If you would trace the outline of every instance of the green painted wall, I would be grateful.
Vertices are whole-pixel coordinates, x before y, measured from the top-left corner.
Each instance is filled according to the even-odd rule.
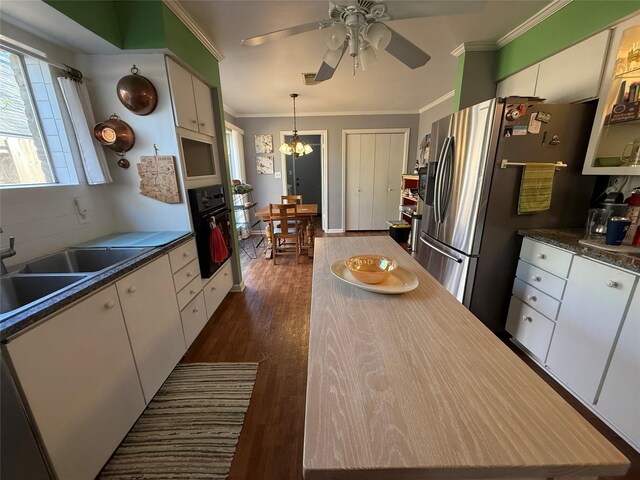
[[[640,12],[640,0],[573,0],[572,2],[542,22],[500,49],[498,53],[496,76],[496,80],[500,80],[540,61],[585,39],[615,23],[621,19],[635,12]]]
[[[459,111],[461,94],[463,86],[463,80],[464,68],[465,64],[466,52],[458,56],[457,70],[456,74],[454,96],[452,100],[453,104],[453,112]]]
[[[116,8],[116,2],[111,0],[90,0],[86,1],[64,0],[43,0],[49,5],[119,48],[123,48],[122,39]]]

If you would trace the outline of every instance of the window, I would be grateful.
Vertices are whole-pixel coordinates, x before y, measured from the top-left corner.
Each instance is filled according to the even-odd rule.
[[[29,186],[59,184],[77,184],[78,181],[63,115],[58,98],[58,88],[48,64],[29,56],[15,53],[0,48],[0,187]]]
[[[227,146],[229,159],[230,175],[232,179],[237,179],[244,183],[246,179],[244,164],[243,139],[243,135],[239,129],[235,128],[230,128],[231,124],[227,123],[226,134]]]

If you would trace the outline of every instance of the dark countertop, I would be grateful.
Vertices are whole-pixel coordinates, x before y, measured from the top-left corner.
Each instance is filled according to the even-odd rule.
[[[151,249],[111,268],[89,276],[71,287],[63,290],[57,294],[13,315],[3,319],[0,324],[0,341],[6,343],[10,338],[29,326],[51,315],[57,311],[85,297],[107,285],[116,281],[122,277],[148,263],[193,238],[193,233],[185,233],[187,234],[165,244]]]
[[[578,242],[584,238],[584,229],[574,229],[542,229],[522,230],[518,231],[518,234],[532,239],[568,250],[585,257],[592,258],[599,261],[640,274],[640,256],[635,256],[627,254],[610,252],[585,246]]]

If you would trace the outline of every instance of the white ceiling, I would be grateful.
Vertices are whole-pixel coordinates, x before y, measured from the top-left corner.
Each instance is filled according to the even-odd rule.
[[[297,105],[299,113],[358,112],[415,112],[453,89],[457,62],[451,51],[464,42],[494,42],[549,4],[550,0],[503,0],[482,2],[480,12],[393,21],[388,25],[431,55],[432,59],[423,67],[413,71],[385,52],[378,54],[378,64],[365,72],[358,70],[353,77],[348,57],[344,58],[332,79],[315,86],[303,86],[301,72],[317,72],[326,49],[323,31],[318,30],[279,40],[256,47],[241,47],[240,42],[243,38],[327,18],[329,1],[203,1],[181,0],[180,3],[202,31],[225,57],[220,66],[224,103],[239,115],[291,114],[290,92],[300,93]],[[478,1],[447,0],[458,8],[470,3],[478,9]]]

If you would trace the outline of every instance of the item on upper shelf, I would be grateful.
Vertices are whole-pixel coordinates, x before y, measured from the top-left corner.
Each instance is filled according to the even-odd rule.
[[[618,92],[618,94],[616,100],[616,104],[620,104],[624,103],[624,100],[626,88],[626,81],[623,80],[620,85]]]
[[[621,217],[615,216],[610,218],[609,219],[607,225],[606,242],[604,242],[608,245],[621,245],[628,230],[631,224],[631,220],[627,217]]]
[[[240,184],[234,184],[233,189],[233,193],[236,194],[245,194],[250,192],[253,191],[254,187],[252,185],[239,183]]]
[[[640,119],[640,102],[636,101],[632,102],[628,102],[624,103],[622,102],[617,103],[612,107],[612,111],[608,119],[607,123],[611,124],[622,123],[636,120]]]

